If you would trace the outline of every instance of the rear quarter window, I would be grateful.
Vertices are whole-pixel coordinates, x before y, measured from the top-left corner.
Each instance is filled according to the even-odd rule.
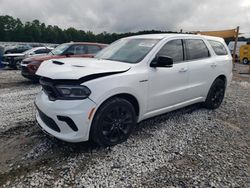
[[[216,55],[226,55],[228,54],[226,49],[224,45],[220,42],[211,40],[208,40],[208,41],[213,49]]]
[[[210,57],[210,53],[206,45],[203,40],[199,39],[186,39],[185,42],[186,51],[187,55],[187,60],[193,60],[206,58]]]

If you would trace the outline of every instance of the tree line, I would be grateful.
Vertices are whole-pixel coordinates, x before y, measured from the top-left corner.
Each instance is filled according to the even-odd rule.
[[[93,42],[106,43],[108,44],[120,38],[135,35],[157,33],[178,33],[171,31],[164,31],[154,30],[134,32],[122,33],[110,33],[104,32],[97,34],[95,34],[91,31],[78,30],[72,27],[66,29],[62,29],[57,26],[46,25],[38,20],[34,20],[30,22],[23,23],[19,18],[14,18],[8,15],[3,15],[5,16],[0,16],[0,41],[17,42],[30,42],[53,43],[58,43],[58,44],[71,41],[88,42]],[[246,40],[243,36],[238,40]],[[227,43],[234,39],[226,39]]]
[[[93,42],[106,43],[108,44],[120,38],[135,35],[141,34],[160,33],[166,33],[166,31],[160,31],[155,30],[134,32],[124,33],[111,33],[103,32],[95,35],[92,31],[88,31],[78,30],[72,27],[66,29],[62,29],[57,26],[46,25],[38,20],[34,20],[31,22],[27,22],[23,23],[19,18],[14,18],[5,14],[4,16],[0,16],[0,41],[5,41],[12,42],[10,41],[19,42],[30,42],[53,43],[62,43],[71,41],[88,42]],[[176,33],[171,31],[167,31],[169,33]]]

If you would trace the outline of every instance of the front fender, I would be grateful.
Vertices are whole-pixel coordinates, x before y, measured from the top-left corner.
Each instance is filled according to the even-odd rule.
[[[124,94],[128,94],[134,97],[137,101],[139,105],[139,113],[138,120],[140,120],[142,115],[143,113],[144,115],[144,111],[146,104],[143,98],[136,93],[136,91],[134,91],[130,88],[124,87],[120,87],[112,90],[110,90],[104,93],[98,98],[94,99],[90,98],[94,102],[97,104],[95,112],[96,112],[99,107],[107,100],[117,95]]]

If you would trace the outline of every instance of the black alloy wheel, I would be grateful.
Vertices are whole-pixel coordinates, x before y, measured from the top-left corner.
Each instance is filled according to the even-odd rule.
[[[210,89],[206,100],[204,104],[205,107],[209,109],[214,109],[218,108],[221,104],[224,98],[225,92],[225,82],[221,79],[216,79],[212,85]]]
[[[132,104],[128,101],[124,99],[120,98],[112,98],[103,104],[97,111],[92,124],[91,131],[91,136],[93,140],[93,141],[102,146],[111,146],[124,142],[129,136],[133,130],[134,127],[136,123],[136,116],[134,108]]]

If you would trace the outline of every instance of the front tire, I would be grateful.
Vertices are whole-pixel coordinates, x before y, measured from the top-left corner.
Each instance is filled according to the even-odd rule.
[[[95,115],[92,123],[91,130],[91,137],[93,141],[99,145],[106,147],[109,146],[113,146],[120,143],[124,142],[130,135],[133,130],[136,124],[136,115],[135,110],[132,104],[128,101],[122,98],[115,97],[110,99],[100,106]]]
[[[21,70],[21,61],[17,61],[16,64],[16,68],[17,70]]]
[[[204,103],[204,107],[210,109],[214,109],[218,108],[221,104],[224,98],[225,92],[225,82],[221,79],[216,79],[213,83],[210,89],[205,102]]]

